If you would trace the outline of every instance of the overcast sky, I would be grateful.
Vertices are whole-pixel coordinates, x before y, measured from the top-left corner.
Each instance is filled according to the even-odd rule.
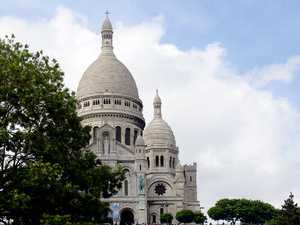
[[[65,75],[65,85],[75,92],[79,81],[86,68],[100,55],[101,44],[100,31],[107,9],[114,29],[114,51],[118,59],[126,65],[135,78],[144,107],[144,114],[147,124],[151,121],[153,114],[152,102],[157,88],[163,103],[163,117],[173,130],[180,153],[181,164],[198,163],[198,198],[205,210],[211,207],[221,198],[245,198],[267,202],[279,208],[291,191],[295,196],[295,201],[300,203],[300,77],[300,1],[268,0],[184,0],[153,0],[149,1],[127,0],[76,0],[53,0],[49,1],[31,0],[0,0],[0,37],[14,33],[18,41],[29,44],[32,51],[43,50],[45,54],[58,60]]]

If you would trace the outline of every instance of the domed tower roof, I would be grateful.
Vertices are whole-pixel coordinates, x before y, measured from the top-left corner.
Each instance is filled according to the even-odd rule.
[[[78,86],[77,91],[77,99],[79,100],[82,98],[89,96],[100,95],[104,93],[109,93],[115,95],[120,95],[124,97],[129,97],[134,99],[140,102],[137,86],[134,79],[132,75],[125,65],[118,60],[113,52],[113,32],[111,23],[107,15],[105,21],[103,22],[101,34],[102,34],[102,50],[100,55],[87,69],[83,75]]]
[[[162,104],[160,96],[158,94],[158,90],[156,90],[156,95],[153,102],[154,105],[160,105],[161,107]]]
[[[147,147],[164,147],[176,149],[176,144],[174,135],[172,130],[168,124],[162,119],[161,108],[162,103],[157,90],[154,100],[153,104],[154,108],[154,117],[152,121],[146,127],[144,133],[144,138],[145,144]]]
[[[103,23],[102,27],[102,31],[112,31],[113,30],[110,20],[108,18],[108,12],[106,12],[106,16],[107,14],[105,21]]]
[[[142,112],[143,108],[143,104],[139,97],[137,86],[132,75],[125,65],[117,59],[113,51],[113,31],[111,23],[108,17],[108,11],[106,17],[103,23],[101,32],[102,40],[101,54],[87,69],[84,73],[78,85],[76,97],[78,101],[78,106],[77,111],[78,115],[88,120],[82,122],[89,124],[89,118],[95,118],[94,121],[98,120],[98,125],[108,120],[111,126],[120,126],[120,124],[129,123],[127,126],[133,125],[142,130],[145,128],[145,121]]]

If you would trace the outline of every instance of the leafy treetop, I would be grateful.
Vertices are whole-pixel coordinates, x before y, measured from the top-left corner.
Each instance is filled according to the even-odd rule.
[[[263,223],[270,220],[275,217],[277,212],[275,208],[269,204],[261,201],[256,200],[238,199],[220,199],[215,205],[215,206],[210,208],[207,213],[214,220],[225,220],[231,222],[234,224],[239,220],[245,223]]]
[[[181,223],[189,223],[194,221],[195,220],[195,216],[193,211],[188,209],[184,210],[182,210],[177,212],[175,218]]]
[[[116,194],[124,177],[121,167],[112,168],[107,165],[102,164],[92,152],[82,150],[89,144],[90,134],[90,127],[82,127],[81,120],[77,115],[75,93],[70,93],[63,83],[63,74],[56,60],[50,60],[49,56],[44,56],[42,51],[31,53],[28,46],[15,41],[14,36],[0,39],[0,186],[0,221],[8,225],[12,220],[14,224],[49,224],[53,221],[60,221],[76,223],[94,223],[101,222],[101,218],[107,216],[108,204],[99,200]]]

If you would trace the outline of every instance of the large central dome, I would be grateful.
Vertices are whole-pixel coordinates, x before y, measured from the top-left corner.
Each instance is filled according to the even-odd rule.
[[[138,90],[135,82],[133,77],[127,68],[117,59],[113,53],[102,53],[97,60],[92,63],[88,68],[82,77],[79,84],[77,91],[77,98],[79,99],[84,96],[99,95],[106,93],[125,96],[137,99],[139,99]]]
[[[83,75],[78,86],[77,93],[77,99],[80,99],[84,97],[102,95],[106,93],[111,94],[117,96],[122,96],[131,98],[139,100],[138,90],[134,79],[130,72],[125,65],[118,60],[113,52],[112,41],[112,25],[107,17],[103,24],[102,29],[102,51],[98,59],[93,62],[87,69]]]

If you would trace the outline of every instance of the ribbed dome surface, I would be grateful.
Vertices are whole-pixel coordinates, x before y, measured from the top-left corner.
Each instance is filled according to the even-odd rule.
[[[130,97],[140,101],[139,99],[138,90],[134,79],[130,72],[123,63],[120,62],[116,57],[113,52],[113,48],[112,44],[113,40],[113,33],[112,26],[110,21],[107,16],[104,22],[103,22],[101,34],[102,34],[102,50],[100,55],[87,69],[83,75],[79,83],[77,91],[77,99],[82,99],[80,98],[107,94],[116,95],[114,96],[120,95],[126,97]],[[105,13],[108,15],[108,12]]]
[[[155,117],[148,125],[145,129],[143,138],[144,136],[145,145],[148,146],[163,146],[167,147],[173,146],[171,147],[176,147],[176,144],[174,135],[169,125],[160,117]]]
[[[118,60],[113,53],[102,53],[97,60],[92,63],[85,72],[80,81],[77,91],[77,98],[79,99],[84,96],[88,96],[106,93],[110,93],[118,95],[128,96],[139,100],[138,90],[135,81],[133,77],[125,65]]]
[[[110,21],[107,17],[103,23],[102,27],[102,31],[111,30],[113,29]]]
[[[158,104],[161,105],[162,104],[161,99],[158,94],[158,90],[157,93],[154,99],[153,103],[154,105]]]

